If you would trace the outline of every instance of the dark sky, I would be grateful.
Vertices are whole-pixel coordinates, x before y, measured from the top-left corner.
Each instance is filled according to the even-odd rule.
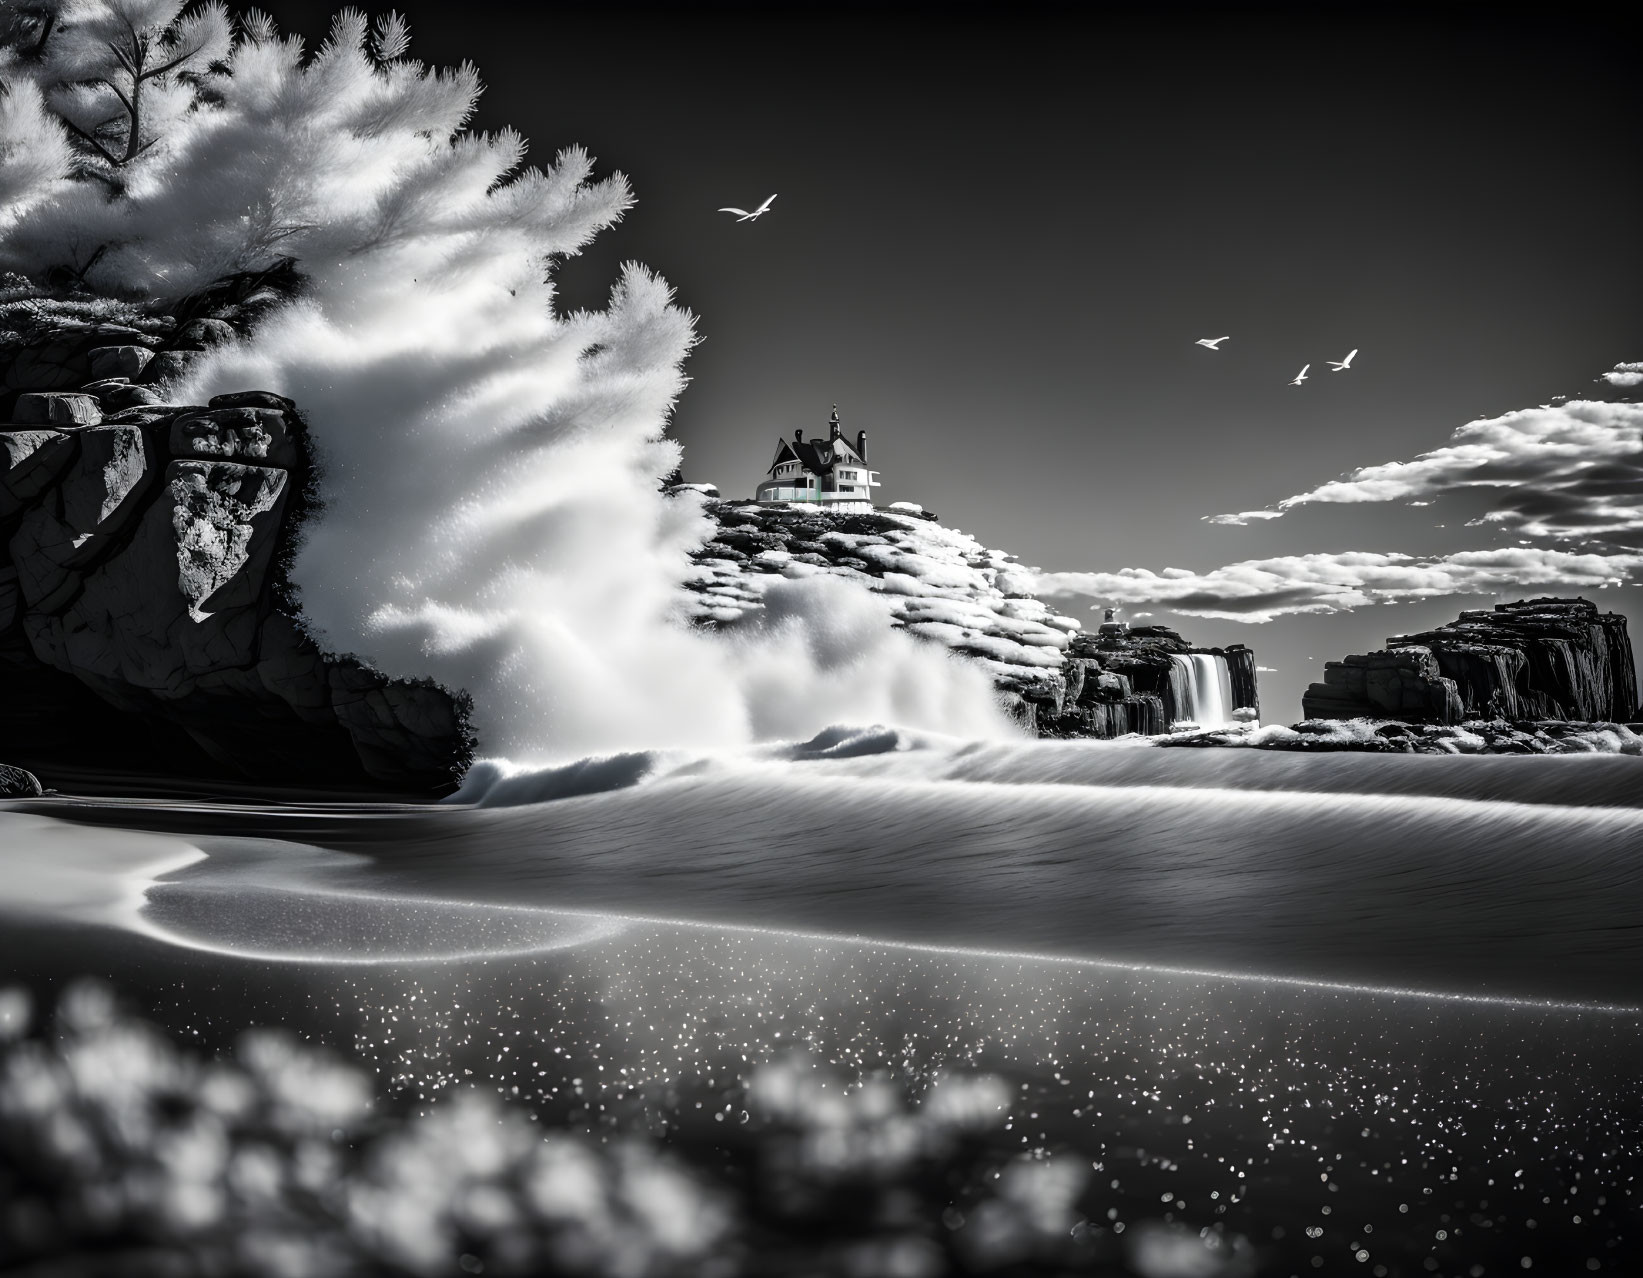
[[[1354,550],[1440,552],[1494,544],[1446,507],[1312,507],[1265,525],[1228,529],[1200,516],[1262,506],[1351,469],[1436,448],[1466,420],[1581,392],[1616,361],[1643,359],[1643,216],[1637,21],[1578,6],[954,6],[947,9],[559,6],[408,1],[415,55],[444,64],[472,58],[489,86],[476,125],[519,127],[542,162],[573,141],[634,181],[638,208],[560,275],[567,304],[599,304],[619,262],[633,257],[660,271],[699,318],[702,337],[673,429],[686,446],[686,477],[750,496],[779,434],[822,427],[835,401],[848,430],[867,429],[885,500],[910,499],[1030,563],[1061,570],[1196,569],[1272,554]],[[1269,719],[1290,719],[1323,660],[1491,601],[1475,597],[1261,625],[1160,616],[1200,642],[1248,642],[1276,673],[1264,680]],[[287,30],[322,35],[328,5],[265,4]],[[719,205],[753,206],[775,191],[772,213],[738,226]],[[1321,363],[1360,348],[1351,374],[1328,376]],[[1643,625],[1639,591],[1606,594]],[[1213,355],[1192,342],[1232,334]],[[1312,382],[1286,384],[1310,360]]]

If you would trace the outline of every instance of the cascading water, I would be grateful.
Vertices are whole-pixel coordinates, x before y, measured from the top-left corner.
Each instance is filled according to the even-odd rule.
[[[1205,712],[1211,721],[1222,724],[1231,723],[1234,706],[1230,668],[1226,659],[1220,655],[1194,654],[1194,663],[1204,689],[1203,703],[1213,709]]]
[[[1220,727],[1230,723],[1233,706],[1230,670],[1224,657],[1214,654],[1195,653],[1191,654],[1172,654],[1171,687],[1178,720],[1189,720],[1203,728]]]
[[[1192,720],[1193,694],[1193,665],[1189,659],[1180,655],[1172,655],[1169,676],[1169,700],[1166,709],[1167,727],[1172,726],[1175,721]]]

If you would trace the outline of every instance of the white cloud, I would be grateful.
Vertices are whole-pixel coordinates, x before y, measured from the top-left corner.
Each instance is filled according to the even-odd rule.
[[[1039,573],[1035,585],[1038,593],[1051,596],[1085,596],[1120,605],[1151,604],[1190,616],[1263,622],[1284,616],[1342,611],[1372,605],[1447,596],[1532,590],[1579,591],[1620,584],[1643,569],[1643,553],[1581,553],[1526,546],[1438,556],[1417,556],[1372,552],[1287,556],[1239,562],[1202,573],[1167,567],[1160,572],[1130,568],[1111,573]]]
[[[1209,517],[1214,524],[1244,524],[1252,517],[1271,518],[1298,505],[1399,502],[1426,506],[1447,493],[1478,488],[1500,490],[1499,504],[1474,523],[1500,525],[1503,534],[1631,549],[1643,547],[1643,404],[1577,400],[1557,405],[1544,405],[1471,422],[1455,430],[1448,444],[1409,460],[1361,467],[1338,479],[1279,501],[1276,512],[1244,512]]]
[[[1616,365],[1614,369],[1602,375],[1601,380],[1618,387],[1634,387],[1643,384],[1643,362],[1623,362]]]
[[[1283,512],[1278,510],[1264,509],[1200,517],[1203,521],[1220,525],[1244,526],[1253,521],[1277,519],[1282,517]]]

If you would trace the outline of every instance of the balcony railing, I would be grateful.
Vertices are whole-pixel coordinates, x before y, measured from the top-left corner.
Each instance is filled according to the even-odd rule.
[[[755,499],[761,501],[807,502],[817,504],[859,503],[872,505],[873,500],[871,493],[864,484],[859,492],[841,492],[832,489],[822,490],[760,485]]]

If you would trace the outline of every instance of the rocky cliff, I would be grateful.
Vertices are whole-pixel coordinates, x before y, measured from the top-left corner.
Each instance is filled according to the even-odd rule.
[[[225,281],[164,315],[109,299],[47,297],[15,280],[0,279],[0,758],[37,772],[48,785],[145,775],[341,789],[436,794],[450,789],[473,755],[466,698],[425,681],[391,680],[350,656],[323,652],[306,632],[288,570],[304,520],[315,508],[315,467],[299,406],[253,389],[193,405],[173,403],[168,389],[210,345],[246,334],[262,312],[298,287],[285,267]],[[1018,718],[1044,736],[1100,736],[1163,732],[1216,707],[1215,721],[1257,707],[1253,658],[1247,649],[1200,650],[1161,626],[1092,635],[1033,595],[1030,570],[915,508],[839,516],[800,506],[724,502],[697,487],[719,527],[688,581],[690,617],[701,626],[730,626],[759,609],[765,582],[821,572],[846,577],[883,597],[899,627],[981,664]]]
[[[1311,684],[1302,701],[1306,719],[1385,718],[1412,723],[1454,724],[1473,720],[1623,722],[1638,718],[1638,695],[1633,656],[1624,616],[1600,612],[1586,599],[1541,598],[1461,613],[1458,620],[1424,633],[1389,637],[1387,649],[1326,664],[1324,682]]]
[[[451,787],[472,754],[464,699],[426,682],[387,679],[352,657],[326,654],[306,635],[286,572],[303,517],[313,508],[314,472],[303,420],[291,401],[260,391],[221,396],[204,405],[168,404],[164,386],[205,346],[229,336],[277,291],[263,277],[226,285],[174,315],[152,316],[112,303],[65,303],[27,297],[0,304],[0,688],[0,756],[53,778],[98,770],[435,793]]]
[[[1203,654],[1223,660],[1227,669],[1233,715],[1244,721],[1255,721],[1260,713],[1253,651],[1242,645],[1210,649],[1193,647],[1176,632],[1165,626],[1148,626],[1113,632],[1076,635],[1069,643],[1065,666],[1066,694],[1058,710],[1039,713],[1038,726],[1040,736],[1110,738],[1130,733],[1157,734],[1194,719],[1202,710],[1193,704],[1193,688],[1183,680],[1183,665],[1173,658]]]
[[[1246,708],[1251,719],[1259,712],[1253,655],[1247,648],[1197,649],[1167,627],[1115,628],[1086,635],[1079,621],[1059,614],[1031,593],[1032,575],[1010,554],[986,546],[913,507],[839,515],[803,505],[720,501],[706,485],[674,485],[670,491],[700,493],[720,530],[697,555],[687,611],[699,625],[732,626],[759,610],[762,585],[776,578],[828,574],[854,581],[885,599],[897,626],[979,663],[992,677],[1002,697],[1018,718],[1044,737],[1098,737],[1160,733],[1193,716],[1193,691],[1180,658],[1198,654],[1225,660],[1233,707]]]

